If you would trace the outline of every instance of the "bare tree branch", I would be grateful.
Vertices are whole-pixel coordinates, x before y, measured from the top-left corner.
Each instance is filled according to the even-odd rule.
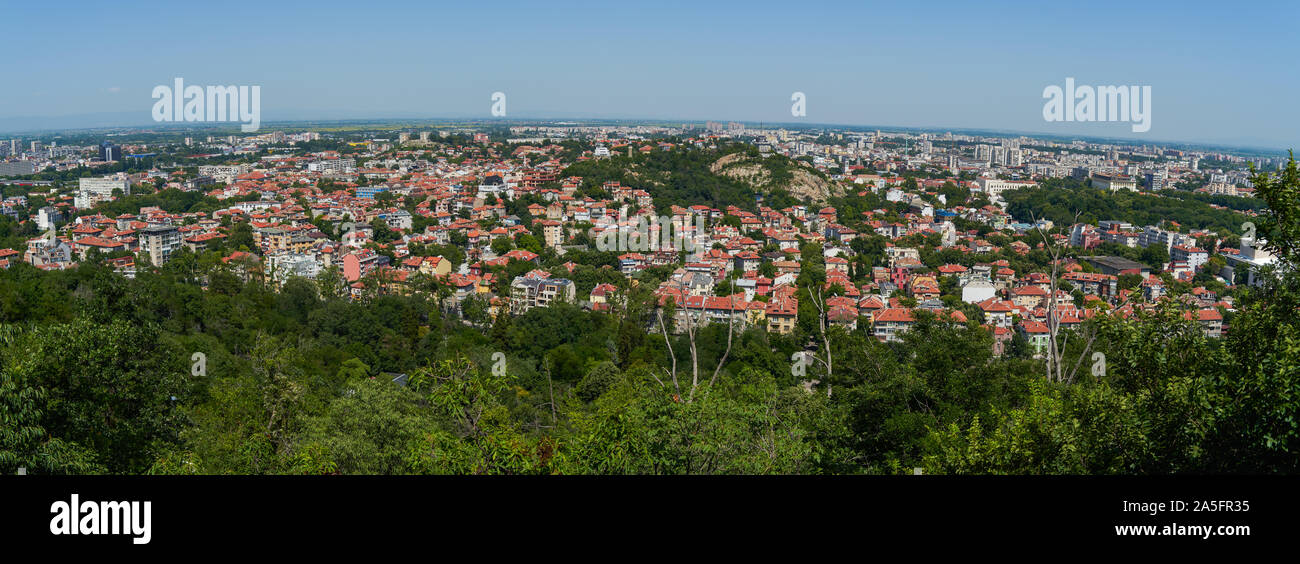
[[[833,373],[833,361],[831,351],[830,339],[827,330],[827,320],[826,301],[822,295],[822,288],[818,285],[815,299],[811,290],[809,290],[809,299],[817,309],[819,313],[818,318],[820,331],[824,345],[826,358],[822,363],[825,367],[827,372],[826,377],[827,395],[830,396],[832,391],[831,377]]]
[[[690,346],[692,375],[691,386],[688,395],[687,403],[692,402],[697,387],[699,382],[698,359],[698,351],[696,343],[696,335],[693,321],[693,315],[690,310],[688,299],[685,309],[687,322],[687,330],[688,342]]]
[[[732,292],[729,296],[728,323],[728,332],[727,347],[719,361],[711,378],[709,384],[711,388],[716,381],[721,369],[726,361],[732,347],[735,303],[734,292],[734,284],[732,284]]]
[[[657,315],[663,336],[671,358],[672,366],[672,370],[670,374],[673,385],[674,391],[680,395],[680,388],[677,377],[677,360],[663,319],[662,308],[657,309]]]

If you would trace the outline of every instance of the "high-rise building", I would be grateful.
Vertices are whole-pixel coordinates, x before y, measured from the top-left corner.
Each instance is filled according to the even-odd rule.
[[[121,147],[106,141],[99,146],[99,156],[102,161],[107,162],[111,162],[120,161],[122,157]]]
[[[38,209],[37,226],[41,231],[47,231],[54,228],[56,223],[61,220],[61,215],[53,206],[46,206]]]
[[[1155,170],[1145,174],[1144,183],[1149,191],[1158,191],[1162,190],[1166,187],[1167,177],[1167,173],[1162,170]]]
[[[155,265],[164,265],[169,259],[171,254],[181,246],[182,238],[176,226],[155,226],[146,228],[141,231],[140,246],[142,251],[148,253],[151,262]]]

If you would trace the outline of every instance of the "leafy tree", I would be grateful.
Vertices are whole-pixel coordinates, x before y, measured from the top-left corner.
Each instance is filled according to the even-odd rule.
[[[1258,193],[1269,205],[1259,231],[1267,239],[1266,248],[1275,253],[1279,261],[1275,267],[1262,269],[1264,285],[1245,294],[1225,344],[1234,361],[1231,369],[1216,374],[1211,384],[1215,419],[1218,423],[1207,441],[1215,470],[1245,472],[1295,472],[1300,469],[1300,422],[1294,415],[1300,411],[1300,324],[1295,313],[1300,306],[1300,277],[1296,268],[1300,262],[1300,175],[1293,155],[1282,170],[1274,174],[1258,172],[1251,179]]]
[[[293,448],[291,473],[396,474],[409,473],[420,468],[411,464],[411,452],[419,452],[426,445],[425,430],[434,426],[432,415],[419,405],[417,395],[383,378],[367,377],[351,380],[343,394],[329,402],[321,415],[307,418]]]
[[[258,247],[254,241],[251,225],[249,223],[241,221],[234,224],[231,228],[230,234],[225,242],[225,246],[232,250],[257,251]]]

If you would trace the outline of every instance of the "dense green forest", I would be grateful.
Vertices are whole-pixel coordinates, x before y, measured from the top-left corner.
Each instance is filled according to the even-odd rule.
[[[1047,377],[1044,365],[1013,341],[1009,354],[995,358],[987,331],[926,315],[897,343],[882,343],[862,332],[833,328],[823,338],[807,290],[821,285],[816,264],[804,269],[797,329],[786,337],[750,329],[730,336],[722,324],[665,342],[657,327],[648,284],[621,284],[628,303],[604,314],[561,304],[473,326],[444,313],[437,292],[407,296],[368,294],[357,302],[338,296],[329,286],[295,278],[276,291],[217,262],[177,261],[129,280],[89,261],[75,270],[46,272],[18,263],[0,274],[0,473],[24,467],[35,473],[483,473],[488,474],[911,473],[1060,473],[1296,472],[1300,461],[1300,276],[1287,269],[1265,287],[1243,292],[1228,336],[1213,340],[1171,308],[1126,319],[1101,315],[1085,328],[1096,336],[1090,351],[1105,354],[1102,371],[1076,338],[1066,348],[1067,378]],[[1287,266],[1300,262],[1300,181],[1294,161],[1279,175],[1254,179],[1268,207],[1259,227]],[[828,339],[834,365],[792,363],[793,353],[822,346]]]
[[[1249,199],[1205,196],[1187,192],[1174,197],[1124,191],[1111,192],[1089,187],[1074,179],[1049,179],[1037,188],[1026,188],[1005,192],[1002,196],[1006,203],[1006,210],[1018,221],[1029,222],[1033,219],[1048,219],[1059,225],[1069,226],[1075,222],[1075,212],[1079,213],[1078,221],[1095,225],[1100,220],[1124,221],[1137,226],[1156,225],[1166,220],[1174,221],[1188,228],[1213,230],[1223,233],[1241,234],[1241,224],[1250,218],[1233,210],[1257,209]],[[1206,204],[1224,205],[1233,209],[1216,209]]]

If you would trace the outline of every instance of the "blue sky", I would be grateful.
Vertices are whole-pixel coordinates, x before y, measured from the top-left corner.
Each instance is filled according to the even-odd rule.
[[[696,2],[615,2],[307,2],[139,3],[127,2],[5,3],[5,38],[9,55],[0,60],[0,126],[49,117],[113,114],[136,123],[148,123],[152,88],[182,76],[188,84],[261,85],[263,122],[285,119],[375,117],[488,117],[494,90],[507,93],[509,117],[584,117],[790,121],[791,92],[807,93],[807,122],[910,127],[970,128],[1287,148],[1300,146],[1300,75],[1294,64],[1300,43],[1299,3],[1099,2]],[[1121,123],[1044,122],[1042,89],[1068,77],[1083,85],[1135,84],[1152,86],[1152,128],[1140,135]]]

